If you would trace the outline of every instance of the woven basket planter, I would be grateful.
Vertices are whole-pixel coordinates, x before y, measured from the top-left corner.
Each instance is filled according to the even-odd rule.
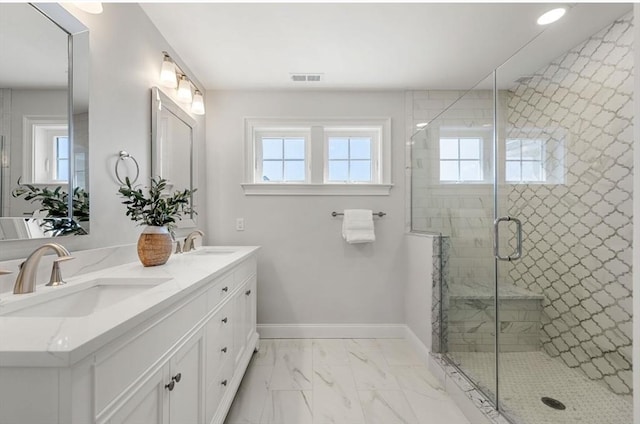
[[[172,252],[172,238],[167,228],[162,226],[147,226],[140,235],[137,246],[137,253],[142,264],[146,267],[161,265],[166,263]]]

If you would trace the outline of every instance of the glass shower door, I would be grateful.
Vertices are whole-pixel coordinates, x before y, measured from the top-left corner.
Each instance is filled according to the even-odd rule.
[[[499,408],[516,424],[555,423],[598,423],[620,424],[632,422],[631,408],[631,262],[633,105],[632,13],[621,17],[548,63],[523,72],[535,46],[535,40],[496,71],[497,136],[496,185],[497,226],[495,239],[499,248],[497,263]]]

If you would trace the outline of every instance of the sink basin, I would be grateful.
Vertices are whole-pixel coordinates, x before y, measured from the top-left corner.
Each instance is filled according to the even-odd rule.
[[[1,316],[22,317],[80,317],[89,315],[97,311],[113,305],[152,288],[162,283],[170,280],[170,278],[101,278],[66,288],[52,288],[49,292],[5,305],[4,309],[9,309],[9,312],[0,312]]]
[[[237,252],[237,250],[235,249],[228,248],[206,247],[202,247],[190,253],[194,255],[225,255]]]

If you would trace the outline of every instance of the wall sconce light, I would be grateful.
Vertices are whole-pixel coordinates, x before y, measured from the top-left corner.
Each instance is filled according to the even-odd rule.
[[[101,14],[103,11],[103,6],[101,2],[73,2],[74,6],[83,11],[92,14]]]
[[[187,103],[191,103],[191,113],[198,115],[205,115],[205,110],[204,101],[202,93],[173,60],[167,52],[163,52],[163,60],[160,75],[160,81],[162,85],[171,88],[177,88],[176,96],[178,100]]]
[[[191,106],[191,112],[197,115],[204,115],[205,113],[205,109],[204,102],[202,94],[199,90],[196,89],[194,94],[193,99]]]
[[[172,88],[176,88],[177,86],[176,66],[168,54],[165,54],[163,60],[160,76],[160,80],[161,84],[167,87]]]
[[[191,84],[185,75],[180,76],[180,81],[178,85],[177,96],[178,99],[186,103],[192,102],[193,98],[191,88]]]

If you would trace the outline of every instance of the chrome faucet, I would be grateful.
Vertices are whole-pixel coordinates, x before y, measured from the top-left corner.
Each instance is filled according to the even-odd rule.
[[[59,262],[74,259],[68,250],[61,245],[56,243],[47,243],[34,250],[20,266],[20,270],[17,277],[14,287],[13,294],[21,294],[30,293],[35,291],[35,285],[37,269],[40,259],[45,254],[48,249],[52,250],[58,255],[58,259],[54,260],[50,280],[45,286],[57,286],[65,283],[62,278],[59,266]]]
[[[188,252],[192,250],[195,250],[195,246],[194,241],[196,236],[204,237],[204,233],[200,230],[195,230],[190,233],[185,239],[183,247],[183,252]]]

